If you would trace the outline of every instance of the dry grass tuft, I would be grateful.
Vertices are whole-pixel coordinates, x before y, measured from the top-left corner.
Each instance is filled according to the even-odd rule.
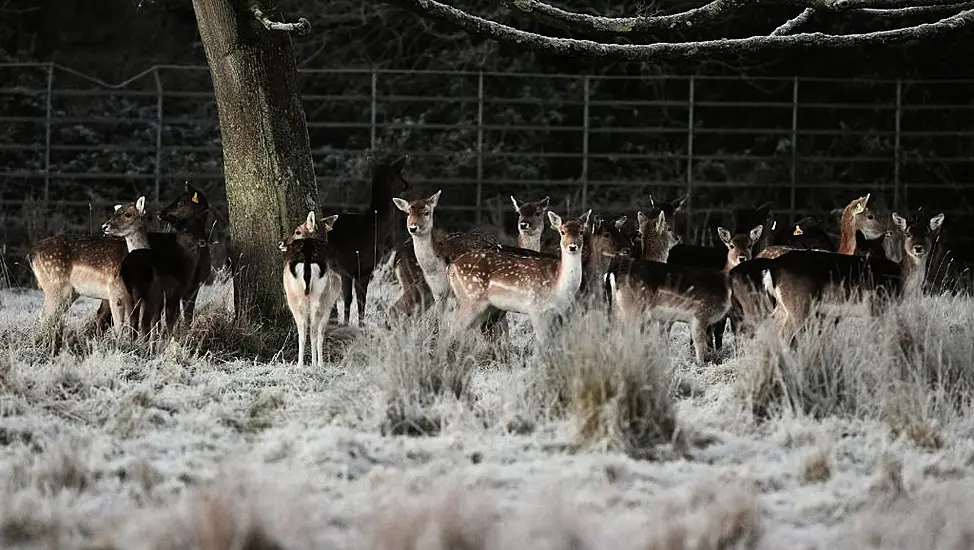
[[[374,372],[374,379],[379,390],[384,414],[380,427],[383,434],[423,436],[437,434],[446,421],[441,405],[445,401],[470,400],[467,390],[471,374],[480,366],[486,345],[474,335],[453,340],[438,337],[438,322],[430,317],[393,324],[388,331],[381,331],[360,339],[351,347],[342,364],[349,369],[360,368],[364,364]]]
[[[811,484],[824,483],[830,480],[832,476],[832,468],[831,449],[823,447],[814,450],[804,458],[800,477],[801,482],[806,485]]]
[[[566,321],[542,359],[548,363],[541,393],[549,395],[546,401],[557,404],[567,396],[568,411],[576,419],[578,442],[645,457],[658,444],[671,441],[676,429],[676,421],[670,393],[673,377],[668,357],[657,350],[665,348],[665,340],[656,332],[612,323],[604,313],[593,311]]]

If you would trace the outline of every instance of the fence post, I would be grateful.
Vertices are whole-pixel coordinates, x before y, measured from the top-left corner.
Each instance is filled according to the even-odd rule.
[[[371,93],[370,116],[370,148],[374,154],[376,148],[377,136],[377,71],[374,65],[371,69]]]
[[[901,176],[900,172],[901,156],[901,129],[902,107],[902,80],[897,77],[896,84],[895,124],[894,139],[894,171],[893,176],[894,182],[894,208],[901,209],[901,203],[905,198],[905,189],[901,190]]]
[[[45,135],[45,181],[43,195],[43,201],[46,207],[49,201],[51,173],[51,162],[52,128],[53,94],[54,63],[48,63],[47,87],[46,102]]]
[[[791,211],[790,216],[795,216],[796,204],[797,171],[798,159],[798,125],[799,103],[799,90],[800,86],[798,76],[795,76],[793,82],[792,113],[791,144],[791,165],[790,169],[791,183],[789,202],[789,207]]]
[[[156,87],[157,98],[156,129],[156,151],[155,174],[154,200],[157,205],[160,200],[161,174],[162,158],[163,130],[164,119],[163,108],[163,89],[158,67],[154,67],[153,71]]]
[[[689,242],[693,216],[692,207],[693,195],[692,191],[693,187],[693,167],[694,145],[695,113],[695,75],[690,75],[688,97],[688,126],[687,149],[686,181],[687,185],[687,198],[685,207],[687,214],[687,222],[684,237]]]
[[[476,202],[477,206],[476,215],[476,224],[480,226],[482,219],[483,183],[483,168],[484,114],[484,74],[482,70],[478,74],[477,126],[476,161]]]
[[[590,75],[586,74],[583,79],[583,121],[582,162],[581,175],[582,181],[581,208],[580,212],[584,212],[587,207],[587,199],[589,180],[589,168],[590,112]]]

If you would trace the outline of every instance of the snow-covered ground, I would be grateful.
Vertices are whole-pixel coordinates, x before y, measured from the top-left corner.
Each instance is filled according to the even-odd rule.
[[[513,319],[511,350],[493,354],[476,342],[448,350],[423,322],[394,330],[378,329],[379,314],[398,292],[394,284],[375,282],[364,331],[344,329],[325,370],[296,369],[293,340],[273,362],[228,358],[203,342],[175,341],[154,355],[129,345],[80,336],[57,356],[46,355],[32,333],[43,300],[39,290],[15,289],[0,292],[0,548],[204,549],[639,549],[970,548],[974,539],[974,442],[968,405],[974,380],[974,304],[961,299],[931,298],[899,307],[879,320],[849,319],[802,339],[796,352],[786,352],[767,336],[737,344],[728,334],[721,362],[694,366],[684,326],[676,325],[666,346],[654,334],[613,333],[597,315],[569,324],[558,349],[537,358],[523,319]],[[200,316],[220,314],[230,299],[226,283],[205,287]],[[433,434],[392,435],[390,407]],[[97,305],[91,299],[76,302],[68,326],[75,334]],[[672,412],[677,431],[655,428]],[[647,447],[645,432],[670,438]]]

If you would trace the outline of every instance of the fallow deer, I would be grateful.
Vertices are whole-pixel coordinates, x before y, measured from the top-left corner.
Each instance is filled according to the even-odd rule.
[[[124,285],[119,276],[120,263],[128,253],[126,242],[118,237],[57,235],[40,240],[32,249],[28,258],[39,288],[44,292],[45,298],[40,318],[44,325],[54,324],[60,330],[65,314],[80,294],[104,300],[97,316],[100,324],[110,316],[116,331],[121,331],[122,327],[116,323],[124,294]],[[199,287],[210,272],[209,253],[207,246],[200,247],[200,239],[205,239],[205,224],[209,208],[202,193],[186,183],[184,194],[159,213],[160,217],[174,225],[176,233],[149,232],[148,237],[150,247],[162,258],[162,264],[167,272],[176,276],[184,286],[182,301],[187,318],[191,316]]]
[[[212,271],[209,246],[207,240],[207,227],[209,214],[217,214],[210,209],[207,199],[200,190],[186,182],[182,194],[159,211],[158,219],[166,223],[173,229],[175,233],[148,232],[149,243],[155,254],[164,258],[163,264],[166,272],[177,277],[181,281],[184,291],[180,299],[167,305],[167,318],[177,322],[182,306],[182,320],[188,322],[192,320],[199,289],[209,277]],[[96,326],[101,327],[111,318],[108,302],[103,299],[96,316]]]
[[[169,308],[169,312],[178,312],[178,304],[184,290],[177,276],[163,268],[161,255],[151,249],[147,229],[150,217],[145,207],[145,196],[141,196],[135,203],[116,205],[114,213],[102,226],[104,234],[125,239],[128,252],[120,264],[119,274],[131,299],[125,303],[123,318],[135,328],[137,336],[148,338],[153,328],[158,327],[163,333],[177,320],[163,315],[166,304],[176,304],[177,308]],[[203,246],[206,242],[201,240],[198,246]]]
[[[819,226],[815,218],[807,216],[791,224],[772,228],[773,236],[770,245],[762,249],[756,257],[761,258],[775,258],[792,250],[811,249],[835,252],[837,248],[828,233]]]
[[[540,252],[546,217],[546,213],[551,199],[547,196],[538,201],[519,203],[512,194],[511,199],[515,210],[518,214],[517,226],[518,230],[518,236],[517,247]]]
[[[667,263],[671,249],[680,243],[671,230],[666,218],[666,211],[659,210],[653,214],[647,215],[641,211],[637,211],[637,216],[640,258],[644,260]]]
[[[457,257],[448,267],[448,280],[457,301],[456,317],[453,326],[459,330],[469,329],[480,323],[494,310],[522,313],[529,316],[538,343],[546,342],[548,316],[564,314],[576,298],[582,279],[583,268],[582,259],[586,227],[591,213],[590,209],[578,219],[563,221],[556,213],[549,211],[548,216],[552,226],[559,231],[561,255],[559,259],[532,257],[504,252],[498,249],[486,249],[470,251]]]
[[[649,195],[648,199],[652,215],[655,216],[659,213],[663,214],[668,228],[679,245],[680,238],[675,233],[675,214],[682,209],[688,198],[687,194],[670,201],[661,201]],[[639,221],[637,218],[637,229],[633,234],[628,235],[633,244],[633,249],[632,256],[638,258],[644,258],[641,248],[642,235],[639,226]]]
[[[837,253],[849,255],[856,254],[857,248],[857,232],[862,234],[863,238],[869,241],[874,241],[884,237],[889,229],[887,223],[867,206],[871,193],[853,200],[843,208],[840,220],[840,241]],[[757,258],[775,258],[801,248],[793,246],[770,246],[758,253]],[[798,224],[796,233],[800,236],[804,229]]]
[[[328,244],[328,235],[339,215],[334,215],[323,219],[320,227],[316,221],[314,211],[310,211],[304,223],[299,226],[292,235],[278,245],[284,253],[283,266],[283,281],[287,303],[295,322],[298,335],[298,368],[303,368],[309,331],[312,348],[311,368],[319,368],[323,362],[325,329],[332,309],[342,290],[342,273],[337,261],[335,252]]]
[[[353,287],[357,306],[357,323],[361,326],[367,301],[368,285],[376,266],[388,253],[395,242],[395,222],[392,198],[410,188],[409,182],[402,176],[402,171],[409,157],[404,155],[390,163],[375,163],[370,160],[371,182],[371,196],[368,210],[364,213],[342,213],[329,236],[330,245],[335,252],[338,265],[346,275],[342,275],[342,294],[345,324],[351,325],[350,317]]]
[[[763,263],[761,275],[765,290],[773,296],[776,304],[773,314],[778,318],[779,328],[785,336],[793,337],[807,318],[814,303],[827,304],[868,301],[871,311],[878,312],[879,304],[876,298],[895,298],[922,286],[925,269],[926,254],[932,246],[934,238],[944,219],[943,213],[925,220],[920,216],[911,225],[898,215],[893,219],[904,233],[904,253],[899,263],[875,256],[863,256],[815,251],[794,251]]]

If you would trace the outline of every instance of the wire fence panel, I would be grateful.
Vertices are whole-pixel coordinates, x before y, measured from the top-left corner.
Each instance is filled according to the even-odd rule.
[[[927,207],[947,212],[948,223],[970,223],[974,168],[974,114],[969,81],[856,80],[682,76],[646,77],[345,69],[299,71],[323,213],[363,208],[369,201],[367,155],[385,159],[407,152],[412,158],[407,169],[411,198],[443,189],[443,226],[460,227],[492,222],[510,231],[513,218],[509,195],[525,200],[550,195],[553,210],[571,215],[592,207],[608,217],[647,208],[650,194],[666,199],[691,192],[677,230],[702,242],[712,242],[712,224],[724,222],[734,204],[773,201],[781,218],[811,215],[831,221],[831,210],[868,191],[892,209]],[[204,66],[155,66],[121,83],[109,83],[57,64],[0,64],[0,193],[3,241],[9,255],[23,254],[31,242],[54,232],[94,232],[112,204],[146,194],[156,204],[165,203],[186,180],[202,188],[217,207],[226,211],[219,123],[208,71]]]

